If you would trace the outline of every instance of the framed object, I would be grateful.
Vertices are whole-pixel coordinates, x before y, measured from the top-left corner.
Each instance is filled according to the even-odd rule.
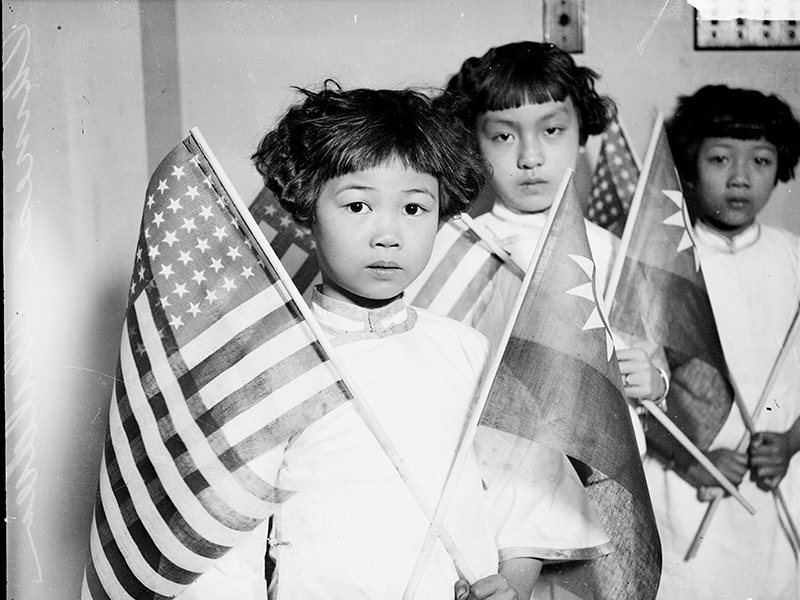
[[[800,49],[800,27],[797,20],[763,20],[740,18],[726,20],[702,19],[695,8],[694,45],[694,50],[761,50]]]

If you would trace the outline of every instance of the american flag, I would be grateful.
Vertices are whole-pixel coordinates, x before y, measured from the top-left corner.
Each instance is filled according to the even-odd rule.
[[[499,247],[490,247],[485,236],[480,236],[468,215],[445,221],[439,229],[430,261],[424,271],[406,290],[406,297],[411,305],[427,309],[460,321],[473,321],[480,316],[481,307],[479,303],[483,292],[500,269],[509,269],[521,278],[524,274]]]
[[[353,397],[293,297],[292,293],[251,237],[207,152],[194,132],[164,158],[148,185],[120,349],[117,379],[113,393],[81,598],[85,599],[141,600],[176,596],[265,519],[287,494],[260,477],[255,464],[273,447]]]
[[[615,548],[610,554],[589,560],[560,563],[543,572],[541,579],[586,599],[643,600],[655,598],[661,573],[661,549],[650,498],[622,386],[611,334],[598,298],[594,264],[574,184],[571,177],[552,210],[532,271],[526,277],[522,299],[512,323],[479,423],[548,446],[570,457]]]
[[[267,240],[279,258],[304,298],[309,299],[313,287],[321,281],[314,241],[310,235],[301,229],[268,189],[264,187],[250,205],[249,210]]]
[[[649,340],[663,347],[671,372],[671,381],[667,414],[697,447],[705,451],[719,432],[733,405],[733,390],[696,248],[679,178],[663,126],[663,116],[659,115],[654,127],[642,177],[635,196],[606,293],[606,306],[611,306],[609,318],[614,330],[632,340]],[[694,457],[662,426],[655,420],[647,428],[648,451],[674,464],[679,471],[694,462]]]
[[[621,236],[623,231],[641,169],[619,121],[615,117],[602,136],[601,145],[591,184],[590,200],[584,212],[587,219]]]

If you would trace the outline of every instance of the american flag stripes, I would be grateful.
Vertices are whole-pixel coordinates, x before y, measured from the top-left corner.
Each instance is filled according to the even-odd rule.
[[[511,269],[515,272],[520,271],[517,267],[504,261],[465,221],[468,217],[448,220],[440,227],[430,261],[424,272],[406,289],[406,298],[411,305],[427,309],[460,321],[465,321],[468,315],[472,314],[472,320],[479,317],[481,296],[487,286],[500,269]]]
[[[309,298],[314,285],[321,282],[314,241],[308,233],[300,229],[288,213],[279,203],[271,192],[265,186],[251,204],[249,210],[267,240],[279,258],[304,298]]]
[[[621,236],[635,191],[641,168],[619,121],[615,117],[602,136],[600,149],[592,179],[590,198],[584,212],[587,219]]]
[[[260,477],[256,464],[270,449],[352,397],[273,265],[259,257],[249,233],[239,225],[237,210],[193,134],[167,155],[153,175],[147,190],[109,419],[82,594],[83,600],[168,598],[176,596],[266,518],[285,493]]]

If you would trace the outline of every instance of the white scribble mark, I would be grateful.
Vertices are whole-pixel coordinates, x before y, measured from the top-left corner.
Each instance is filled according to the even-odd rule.
[[[5,57],[2,68],[4,80],[7,69],[16,65],[17,71],[11,83],[3,91],[3,103],[10,99],[15,100],[22,93],[22,98],[16,114],[17,122],[22,121],[14,147],[19,151],[16,161],[17,167],[27,163],[27,168],[23,176],[17,183],[15,191],[23,196],[22,210],[19,219],[19,226],[24,232],[23,242],[17,254],[19,260],[29,258],[38,282],[39,276],[33,256],[27,248],[31,232],[31,212],[29,206],[33,189],[32,173],[35,159],[27,150],[29,139],[28,126],[30,118],[30,111],[27,107],[29,94],[32,86],[29,78],[30,68],[27,63],[30,52],[31,40],[30,28],[26,25],[21,25],[13,31],[3,43],[3,52]],[[6,54],[7,47],[13,48]]]
[[[4,331],[4,350],[7,358],[4,364],[4,376],[7,390],[13,389],[17,390],[8,408],[15,407],[5,421],[5,435],[7,442],[10,435],[19,427],[22,431],[13,447],[11,461],[6,464],[6,489],[9,489],[9,479],[21,466],[22,470],[14,486],[18,493],[15,500],[17,506],[27,505],[22,519],[33,556],[38,576],[34,583],[42,583],[43,579],[40,562],[31,531],[34,518],[34,506],[36,498],[35,484],[39,472],[33,466],[35,455],[34,441],[39,428],[36,422],[36,407],[33,400],[38,385],[32,380],[33,362],[29,354],[35,340],[28,330],[28,323],[17,313]],[[11,352],[9,346],[13,342],[15,349]]]
[[[71,369],[81,370],[97,374],[108,378],[113,380],[117,382],[121,382],[121,380],[114,376],[100,371],[83,367],[75,366],[66,366],[66,368]]]
[[[641,56],[642,55],[648,43],[650,38],[654,32],[657,25],[661,19],[665,11],[668,4],[669,4],[669,0],[665,0],[664,4],[656,18],[642,40],[637,45],[637,50]]]

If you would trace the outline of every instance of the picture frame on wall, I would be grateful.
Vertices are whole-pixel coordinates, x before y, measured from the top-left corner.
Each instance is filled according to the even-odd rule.
[[[710,19],[702,19],[699,12],[695,8],[694,15],[694,49],[699,51],[710,50],[796,50],[800,49],[800,26],[796,20],[767,20],[740,18],[724,20]]]

